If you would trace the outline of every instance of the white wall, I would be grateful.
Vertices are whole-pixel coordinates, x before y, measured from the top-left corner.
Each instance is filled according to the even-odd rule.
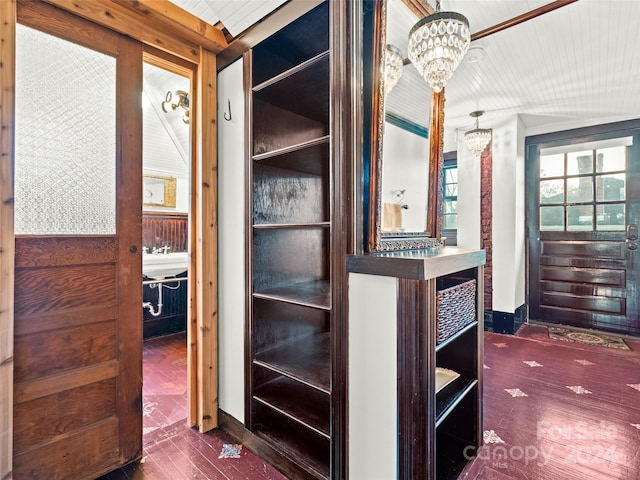
[[[481,245],[480,220],[480,163],[479,158],[474,156],[466,147],[464,143],[463,135],[459,135],[457,143],[458,186],[457,243],[458,247],[473,249],[479,249]]]
[[[219,408],[244,423],[244,334],[245,312],[245,227],[244,223],[245,207],[244,188],[245,184],[244,131],[244,102],[242,61],[238,60],[227,67],[218,74],[217,84],[218,94],[218,274],[219,282],[218,291],[219,313]],[[232,118],[230,122],[224,120],[223,113],[227,107],[227,99],[231,101]]]
[[[382,189],[382,202],[396,204],[397,202],[392,193],[395,190],[405,190],[403,202],[410,207],[402,210],[402,227],[405,231],[424,232],[426,223],[426,207],[428,192],[429,140],[385,121],[385,130],[383,146],[383,167],[384,171]]]
[[[348,346],[349,352],[348,379],[349,404],[348,408],[349,430],[348,452],[349,478],[356,480],[391,480],[397,478],[397,355],[396,278],[356,274],[349,274],[349,323]]]
[[[491,310],[513,313],[515,309],[524,303],[524,199],[524,125],[518,116],[513,115],[502,119],[493,123],[492,160],[492,277],[493,294]]]

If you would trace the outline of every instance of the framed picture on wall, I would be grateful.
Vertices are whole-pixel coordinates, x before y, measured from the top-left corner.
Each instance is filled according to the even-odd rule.
[[[176,208],[176,178],[152,175],[143,175],[143,206],[167,207]]]

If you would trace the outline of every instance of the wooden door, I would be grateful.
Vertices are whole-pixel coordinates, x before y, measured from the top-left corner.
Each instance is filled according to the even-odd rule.
[[[529,252],[529,293],[530,319],[631,335],[640,336],[640,269],[638,253],[638,227],[640,219],[640,121],[631,121],[527,138],[527,165]]]
[[[14,478],[87,479],[96,477],[140,457],[142,445],[141,198],[141,124],[142,51],[140,44],[39,2],[18,3],[16,103],[16,165],[15,188],[16,248],[15,265]]]

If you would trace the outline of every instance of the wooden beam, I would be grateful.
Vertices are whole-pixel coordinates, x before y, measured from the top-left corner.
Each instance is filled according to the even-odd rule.
[[[4,479],[12,477],[13,437],[13,389],[14,297],[14,258],[15,254],[14,229],[14,194],[13,187],[14,165],[14,149],[15,73],[15,40],[17,12],[15,0],[1,0],[0,5],[0,179],[0,478]]]
[[[223,32],[167,0],[110,0],[129,9],[144,18],[150,24],[164,25],[168,32],[201,46],[216,54],[228,46],[227,41]]]
[[[217,231],[217,115],[216,55],[204,49],[201,52],[201,62],[198,70],[197,89],[197,124],[200,128],[198,148],[200,152],[199,167],[192,176],[195,180],[196,203],[194,207],[197,239],[196,255],[197,343],[197,356],[198,376],[197,383],[199,430],[204,433],[218,426],[218,333],[217,260],[218,256]]]
[[[579,1],[577,0],[557,0],[548,4],[515,17],[475,33],[471,35],[470,41],[474,41],[485,37],[517,25],[564,6]]]
[[[427,0],[402,0],[403,3],[420,19],[435,13],[435,9],[428,4]]]
[[[195,43],[179,37],[176,32],[172,32],[164,25],[150,22],[130,9],[117,4],[109,0],[44,0],[49,3],[118,32],[129,36],[139,41],[175,55],[193,63],[199,63],[200,47]]]

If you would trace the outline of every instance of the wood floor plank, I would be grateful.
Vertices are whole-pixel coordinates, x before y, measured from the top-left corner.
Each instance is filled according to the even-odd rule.
[[[484,406],[485,445],[476,458],[467,465],[461,477],[472,480],[493,479],[547,479],[580,480],[587,478],[625,479],[636,478],[640,466],[640,342],[628,341],[633,350],[625,351],[548,339],[545,328],[543,335],[536,331],[524,337],[485,333]]]

